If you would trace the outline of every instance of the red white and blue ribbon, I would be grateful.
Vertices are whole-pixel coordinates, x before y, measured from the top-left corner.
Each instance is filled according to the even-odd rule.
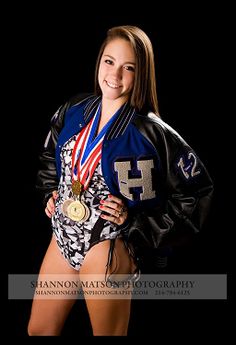
[[[102,150],[102,144],[105,134],[107,130],[114,120],[115,114],[102,129],[96,137],[96,134],[99,122],[101,111],[101,102],[94,116],[85,128],[80,132],[75,144],[72,155],[72,180],[74,181],[79,180],[82,185],[83,185],[83,189],[86,189],[101,158]]]

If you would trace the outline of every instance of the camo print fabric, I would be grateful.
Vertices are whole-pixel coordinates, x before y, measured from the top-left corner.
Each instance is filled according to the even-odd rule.
[[[62,173],[58,189],[59,196],[56,201],[56,207],[55,212],[52,218],[52,227],[55,238],[62,254],[68,262],[74,269],[79,270],[83,262],[85,256],[91,246],[90,240],[93,228],[101,213],[99,207],[101,199],[105,199],[109,196],[109,191],[102,174],[100,161],[90,182],[88,189],[84,191],[80,201],[84,201],[90,210],[90,216],[86,222],[77,222],[72,220],[62,213],[62,205],[64,201],[74,196],[71,189],[72,177],[71,171],[72,167],[72,153],[77,137],[75,135],[64,144],[61,150]],[[116,238],[121,233],[117,229],[117,225],[106,221],[100,235],[100,241]]]

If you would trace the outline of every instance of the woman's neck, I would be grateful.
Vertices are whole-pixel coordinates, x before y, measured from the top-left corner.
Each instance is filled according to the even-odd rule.
[[[118,110],[118,109],[125,103],[118,100],[116,101],[112,100],[102,99],[101,110],[101,114],[98,126],[97,133],[97,135],[111,118]]]
[[[101,119],[103,119],[109,121],[109,120],[116,112],[124,103],[124,101],[119,99],[114,101],[115,100],[102,99],[101,112]]]

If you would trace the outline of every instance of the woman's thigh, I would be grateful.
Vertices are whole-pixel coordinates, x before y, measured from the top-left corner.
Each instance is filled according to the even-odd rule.
[[[106,272],[108,259],[108,255],[110,247],[110,240],[106,240],[93,246],[86,255],[80,271],[80,277],[83,287],[84,294],[91,322],[94,335],[127,335],[130,314],[131,296],[127,294],[125,298],[119,294],[114,297],[115,290],[110,288],[109,286],[100,285],[97,282],[105,281]],[[119,275],[127,275],[134,271],[134,264],[130,255],[122,240],[120,239],[116,239],[112,259],[112,263],[107,272],[107,276],[112,273]]]
[[[55,239],[53,236],[42,263],[37,282],[41,284],[36,288],[28,328],[29,335],[59,335],[63,327],[65,321],[76,299],[70,297],[74,296],[68,294],[62,299],[61,294],[68,292],[68,286],[70,280],[75,284],[75,279],[79,281],[79,276],[77,271],[70,267],[60,252]],[[67,282],[64,287],[65,280]],[[50,295],[46,295],[49,291]]]
[[[84,274],[92,274],[96,275],[97,274],[101,275],[106,273],[108,260],[108,256],[110,248],[111,240],[104,240],[94,245],[86,254],[79,272],[80,276]],[[120,237],[115,239],[114,249],[112,255],[112,259],[110,267],[108,267],[108,273],[121,274],[129,274],[133,272],[136,266],[135,267],[134,261],[123,241]]]

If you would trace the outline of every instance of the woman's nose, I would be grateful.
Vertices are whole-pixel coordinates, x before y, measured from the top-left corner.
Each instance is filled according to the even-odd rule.
[[[122,68],[120,67],[114,67],[112,73],[112,75],[118,79],[121,79],[122,75]]]

